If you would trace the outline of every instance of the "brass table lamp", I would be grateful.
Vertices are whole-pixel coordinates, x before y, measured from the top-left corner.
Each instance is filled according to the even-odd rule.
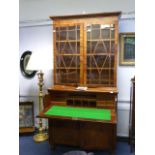
[[[36,70],[38,71],[37,76],[38,74],[38,79],[39,83],[38,81],[39,91],[39,111],[40,113],[43,109],[43,84],[44,86],[43,77],[44,73],[41,71],[47,69],[52,69],[51,58],[47,52],[33,52],[31,56],[27,66],[26,69],[29,70]],[[39,118],[39,125],[38,132],[33,138],[35,142],[40,142],[44,141],[48,139],[48,134],[44,132],[42,120],[42,118]]]

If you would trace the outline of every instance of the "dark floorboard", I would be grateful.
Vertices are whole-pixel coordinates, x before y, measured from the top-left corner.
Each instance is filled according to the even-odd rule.
[[[36,143],[33,141],[33,137],[32,135],[28,135],[24,136],[23,135],[19,137],[19,155],[61,155],[66,152],[74,150],[79,150],[78,148],[63,146],[57,146],[55,150],[54,151],[50,149],[50,146],[47,141],[40,143]],[[130,147],[128,143],[124,141],[118,140],[117,144],[116,151],[115,155],[134,155],[134,153],[130,153]],[[94,155],[108,155],[108,152],[104,151],[90,151],[94,153]]]

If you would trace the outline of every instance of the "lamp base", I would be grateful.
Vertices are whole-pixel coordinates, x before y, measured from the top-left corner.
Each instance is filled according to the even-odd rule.
[[[34,134],[33,140],[36,142],[42,142],[47,140],[48,139],[48,135],[44,133],[39,133],[35,135]]]

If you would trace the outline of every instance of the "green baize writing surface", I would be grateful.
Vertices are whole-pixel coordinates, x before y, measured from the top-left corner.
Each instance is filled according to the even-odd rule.
[[[65,117],[80,118],[92,119],[99,120],[111,120],[111,110],[107,109],[103,109],[87,108],[74,107],[58,106],[55,105],[53,106],[46,112],[43,114],[50,116],[61,116]]]

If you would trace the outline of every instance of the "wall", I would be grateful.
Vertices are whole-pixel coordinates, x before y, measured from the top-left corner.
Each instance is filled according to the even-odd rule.
[[[52,31],[51,26],[38,26],[40,27],[35,26],[33,27],[21,27],[19,31],[19,51],[20,49],[19,57],[20,55],[20,58],[24,51],[25,51],[29,50],[33,52],[37,51],[39,49],[43,49],[47,51],[51,51],[51,56],[54,56],[53,55],[53,51],[52,40],[53,36],[52,35]],[[20,70],[19,82],[20,100],[21,101],[26,101],[26,100],[35,102],[34,103],[35,109],[34,113],[36,114],[34,115],[38,114],[38,101],[39,103],[38,96],[38,79],[37,75],[30,79],[23,76]],[[44,94],[47,93],[47,87],[48,89],[51,85],[52,87],[52,72],[51,70],[47,71],[49,70],[45,71],[44,72],[44,84],[43,88]],[[35,121],[35,123],[37,127],[37,123],[36,121],[38,121],[36,118]],[[51,57],[51,61],[53,61],[53,58]]]
[[[119,136],[124,136],[124,137],[128,136],[129,116],[129,111],[130,95],[131,77],[132,79],[135,75],[135,67],[133,66],[119,66],[118,64],[117,73],[117,82],[119,94],[118,95],[118,117],[117,134]],[[119,33],[124,32],[135,32],[135,20],[133,19],[120,19],[119,24]],[[118,53],[118,62],[119,60],[119,51]]]
[[[122,11],[122,15],[119,21],[119,32],[135,32],[134,7],[134,0],[118,0],[113,3],[111,3],[115,1],[111,0],[107,1],[103,0],[95,0],[97,1],[90,0],[80,1],[82,0],[77,1],[67,0],[55,1],[57,0],[43,0],[45,1],[40,0],[36,1],[37,0],[20,0],[20,16],[19,45],[19,57],[21,57],[22,53],[27,50],[36,51],[41,48],[44,48],[49,51],[53,52],[52,38],[52,34],[51,21],[47,18],[51,15],[68,14],[73,14],[80,13],[83,11],[93,13],[91,12]],[[118,97],[118,117],[117,136],[128,136],[129,109],[130,93],[130,79],[134,76],[135,72],[135,67],[119,66],[119,64],[117,70],[117,74],[118,84],[117,82],[119,92]],[[22,76],[20,71],[19,83],[20,81],[20,90],[21,100],[33,100],[36,106],[38,101],[37,98],[38,91],[38,87],[37,82],[38,84],[37,76],[31,79],[28,79]],[[46,92],[47,88],[53,84],[52,77],[52,71],[46,71],[44,78],[44,92]],[[35,115],[38,112],[36,107]],[[68,10],[68,4],[70,5]],[[119,60],[119,54],[118,57]]]
[[[78,14],[83,12],[84,10],[86,13],[99,12],[108,12],[115,11],[130,12],[135,10],[135,0],[90,0],[45,0],[20,0],[19,3],[19,10],[20,14],[19,15],[20,21],[31,20],[37,20],[44,19],[48,19],[48,17],[54,15],[73,14]]]

